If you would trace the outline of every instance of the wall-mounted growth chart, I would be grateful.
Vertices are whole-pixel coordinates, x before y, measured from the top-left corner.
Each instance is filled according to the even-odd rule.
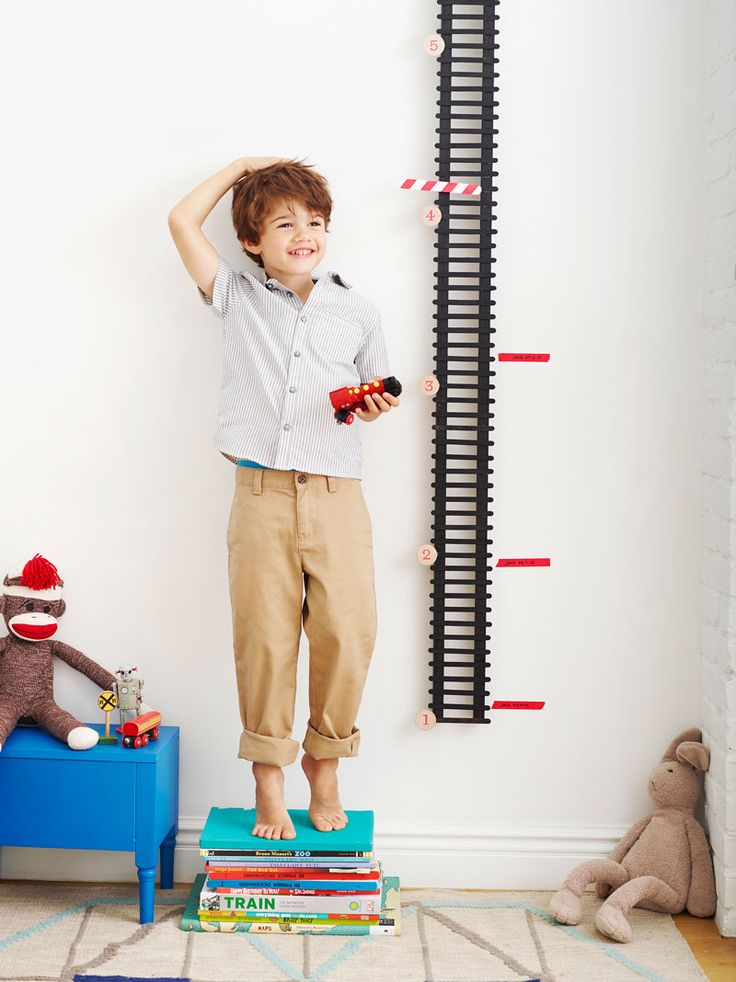
[[[437,178],[406,178],[400,187],[433,193],[435,201],[422,212],[423,221],[435,229],[434,374],[422,378],[422,391],[433,398],[433,540],[418,549],[419,562],[432,568],[429,707],[418,713],[416,723],[425,730],[437,723],[488,723],[490,709],[541,709],[543,701],[491,700],[490,656],[492,540],[494,386],[495,280],[494,265],[497,111],[498,2],[456,3],[439,0],[439,30],[425,40],[425,52],[438,58]],[[498,360],[543,362],[546,356],[513,354]],[[524,564],[524,560],[500,560],[498,566]]]

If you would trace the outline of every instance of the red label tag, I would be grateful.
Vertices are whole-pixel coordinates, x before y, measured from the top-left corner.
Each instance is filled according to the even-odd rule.
[[[506,559],[499,559],[496,567],[517,567],[550,566],[551,562],[549,558],[531,558],[527,559],[521,558],[510,558]]]
[[[550,353],[518,353],[506,352],[497,354],[498,361],[519,362],[548,362],[550,359]]]
[[[539,710],[543,708],[545,704],[544,700],[540,702],[534,701],[494,701],[492,705],[492,709],[527,710]]]

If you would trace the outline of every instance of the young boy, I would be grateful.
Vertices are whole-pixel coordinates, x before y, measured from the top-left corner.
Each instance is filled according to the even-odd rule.
[[[192,190],[169,214],[169,227],[178,251],[203,300],[224,323],[223,377],[214,445],[235,464],[235,492],[227,535],[236,671],[242,724],[239,757],[252,761],[256,787],[256,822],[251,833],[270,840],[296,837],[284,800],[282,767],[295,761],[299,746],[291,737],[302,621],[309,643],[309,718],[301,764],[311,786],[310,819],[320,832],[343,828],[348,823],[338,795],[337,759],[357,755],[361,732],[354,725],[375,640],[376,618],[371,522],[361,489],[362,452],[358,426],[337,425],[328,395],[331,390],[390,375],[378,309],[333,271],[314,279],[310,273],[324,259],[332,202],[325,179],[301,162],[269,158],[240,158]],[[201,225],[219,200],[232,187],[232,220],[241,246],[264,274],[236,273],[204,236]],[[357,417],[371,423],[400,403],[394,395],[367,395]]]

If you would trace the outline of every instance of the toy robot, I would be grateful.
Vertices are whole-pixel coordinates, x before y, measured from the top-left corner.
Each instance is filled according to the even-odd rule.
[[[137,672],[137,666],[126,666],[116,670],[116,674],[120,677],[115,684],[115,693],[117,697],[121,726],[141,715],[143,706],[142,693],[144,682],[132,673]]]

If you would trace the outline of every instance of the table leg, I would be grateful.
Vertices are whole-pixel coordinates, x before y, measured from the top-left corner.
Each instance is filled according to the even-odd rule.
[[[171,889],[173,886],[174,862],[174,852],[176,841],[176,825],[169,832],[161,844],[160,849],[160,885],[162,889]]]
[[[154,887],[156,870],[156,866],[148,867],[138,866],[139,890],[139,901],[140,915],[139,922],[142,924],[154,922]]]

